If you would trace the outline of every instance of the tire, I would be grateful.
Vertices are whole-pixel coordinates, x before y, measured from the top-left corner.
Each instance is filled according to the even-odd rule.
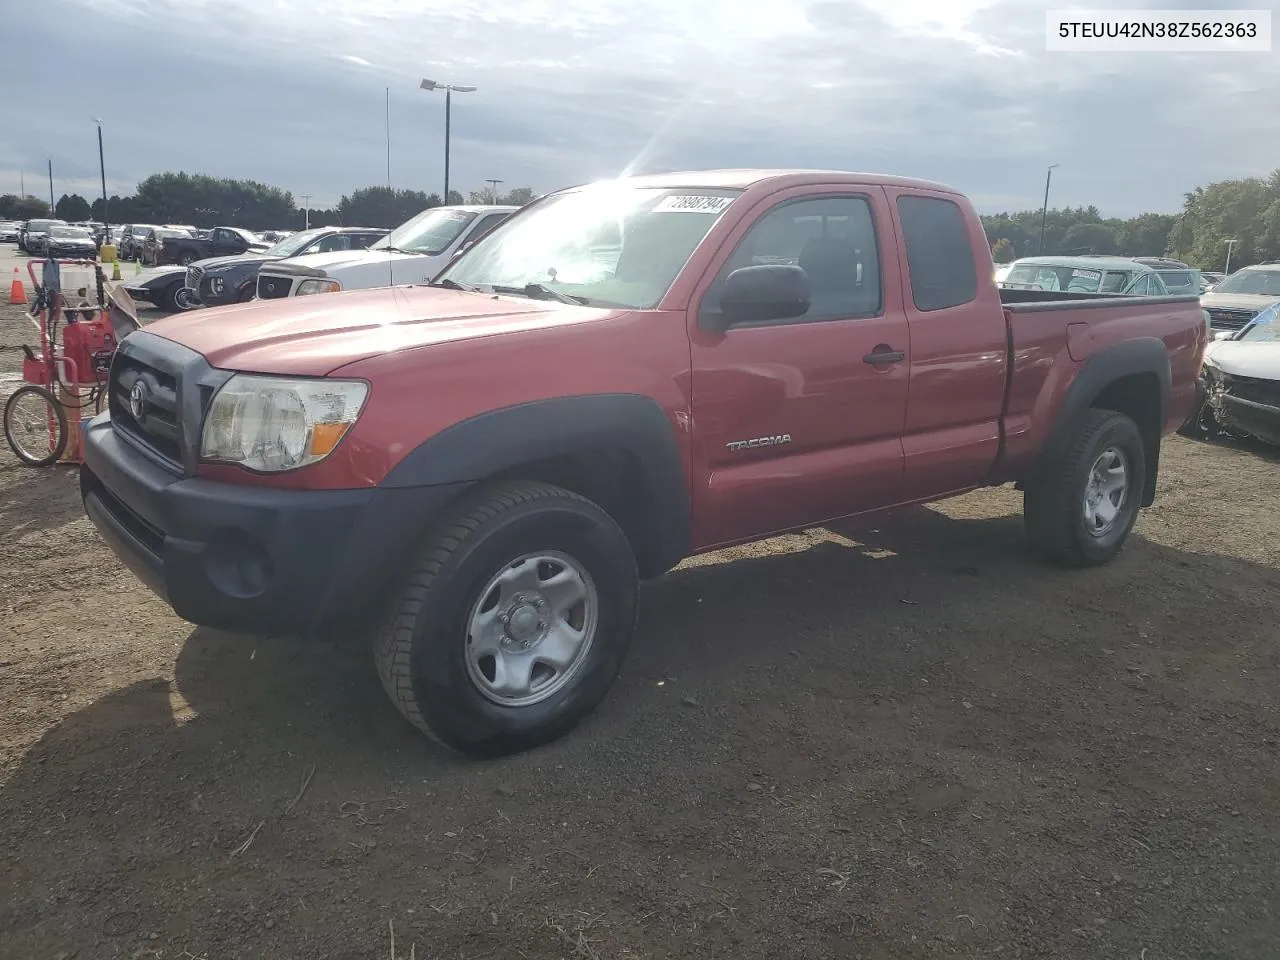
[[[1132,418],[1114,411],[1091,409],[1082,417],[1065,448],[1039,479],[1029,484],[1024,495],[1024,522],[1034,550],[1046,559],[1071,567],[1092,567],[1110,562],[1123,547],[1137,518],[1146,480],[1145,448],[1140,431]],[[1094,499],[1101,490],[1092,486],[1096,470],[1114,480],[1119,477],[1125,482],[1118,501],[1113,492]],[[1097,503],[1092,524],[1088,519],[1090,503]],[[1098,525],[1114,507],[1114,514],[1104,526]]]
[[[4,407],[3,420],[5,438],[15,455],[29,466],[41,467],[55,464],[62,456],[68,443],[68,427],[65,409],[49,390],[40,386],[28,384],[18,388],[8,399]],[[30,421],[18,423],[19,403],[28,400],[37,400],[53,413],[53,427],[56,432],[46,452],[38,452],[32,441],[34,430],[41,430],[41,424]],[[38,449],[44,450],[43,442]]]
[[[373,639],[374,658],[381,681],[396,707],[416,728],[447,747],[474,758],[496,757],[529,749],[563,736],[596,708],[614,680],[625,657],[638,617],[639,582],[636,562],[626,536],[610,516],[593,503],[569,491],[543,483],[517,482],[484,490],[450,515],[417,558]],[[566,573],[573,570],[584,596],[565,621],[553,613],[560,603],[549,585],[558,562],[562,588],[575,581]],[[498,692],[498,659],[512,666],[513,687],[526,696]],[[538,651],[557,651],[568,666],[548,678],[551,667],[538,660]],[[518,683],[521,663],[530,664],[528,683]],[[516,581],[504,588],[494,584],[499,575]]]
[[[236,299],[236,303],[243,303],[248,302],[254,299],[256,294],[256,283],[248,283],[239,289]]]
[[[162,308],[171,313],[179,313],[196,309],[196,305],[185,286],[185,281],[177,281],[166,288],[161,300]]]
[[[180,265],[187,266],[196,261],[196,257],[192,254],[188,252],[183,254],[180,258]]]

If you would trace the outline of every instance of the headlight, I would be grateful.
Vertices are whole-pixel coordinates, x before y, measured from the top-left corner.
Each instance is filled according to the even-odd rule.
[[[224,384],[211,403],[202,431],[201,458],[207,461],[235,463],[255,471],[274,472],[290,470],[323,460],[333,451],[359,415],[368,394],[368,385],[362,381],[326,379],[293,379],[237,374]]]
[[[224,279],[221,277],[212,277],[210,280],[210,284],[211,290],[214,295],[222,295],[224,288]]]
[[[309,279],[302,281],[299,285],[295,295],[307,295],[341,291],[341,285],[337,280],[329,279]]]

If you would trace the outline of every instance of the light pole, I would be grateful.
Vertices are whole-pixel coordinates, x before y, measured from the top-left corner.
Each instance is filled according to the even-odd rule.
[[[1044,254],[1044,238],[1046,226],[1047,210],[1052,170],[1060,165],[1055,163],[1050,165],[1047,169],[1046,176],[1044,199],[1042,207],[1042,214],[1039,244],[1037,252],[1040,256]]]
[[[1233,247],[1239,241],[1236,239],[1228,239],[1224,241],[1227,246],[1226,262],[1224,268],[1224,274],[1230,274],[1230,264]]]
[[[97,127],[102,195],[103,201],[103,241],[106,245],[111,243],[111,237],[109,223],[107,193],[105,179],[105,168],[103,148],[102,118],[94,118]]]
[[[444,192],[443,201],[445,205],[449,205],[449,171],[451,124],[451,96],[453,92],[464,93],[474,92],[478,89],[474,86],[442,84],[428,79],[421,79],[420,88],[427,91],[444,90],[446,99],[444,154]]]
[[[505,182],[501,179],[495,178],[489,178],[484,181],[490,185],[490,201],[491,205],[496,205],[496,188],[499,183]]]
[[[309,206],[311,195],[300,195],[304,201],[305,209],[304,230],[309,229]]]

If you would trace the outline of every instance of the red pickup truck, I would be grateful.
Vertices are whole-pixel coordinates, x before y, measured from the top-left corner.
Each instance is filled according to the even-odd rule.
[[[637,620],[639,580],[659,576],[689,556],[843,518],[1012,482],[1024,490],[1026,530],[1037,551],[1068,566],[1103,564],[1120,550],[1141,507],[1153,501],[1162,438],[1193,410],[1208,328],[1196,297],[1127,297],[998,290],[982,226],[966,198],[936,182],[836,172],[719,171],[632,178],[564,190],[532,203],[447,266],[431,284],[234,305],[159,321],[121,341],[110,373],[109,409],[87,426],[81,482],[85,510],[121,558],[186,620],[212,627],[265,634],[334,632],[371,634],[378,672],[395,705],[418,729],[471,756],[509,753],[557,738],[594,709],[619,671]]]

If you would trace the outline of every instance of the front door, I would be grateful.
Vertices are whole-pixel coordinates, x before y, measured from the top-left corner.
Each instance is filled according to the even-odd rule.
[[[705,292],[693,299],[690,322],[695,473],[695,541],[700,548],[748,539],[899,503],[905,466],[902,440],[910,366],[910,345],[902,298],[897,248],[883,190],[799,187],[735,230],[711,268]],[[796,263],[808,273],[812,300],[805,316],[713,332],[698,325],[697,314],[718,310],[718,295],[728,274],[739,267],[764,263]]]

